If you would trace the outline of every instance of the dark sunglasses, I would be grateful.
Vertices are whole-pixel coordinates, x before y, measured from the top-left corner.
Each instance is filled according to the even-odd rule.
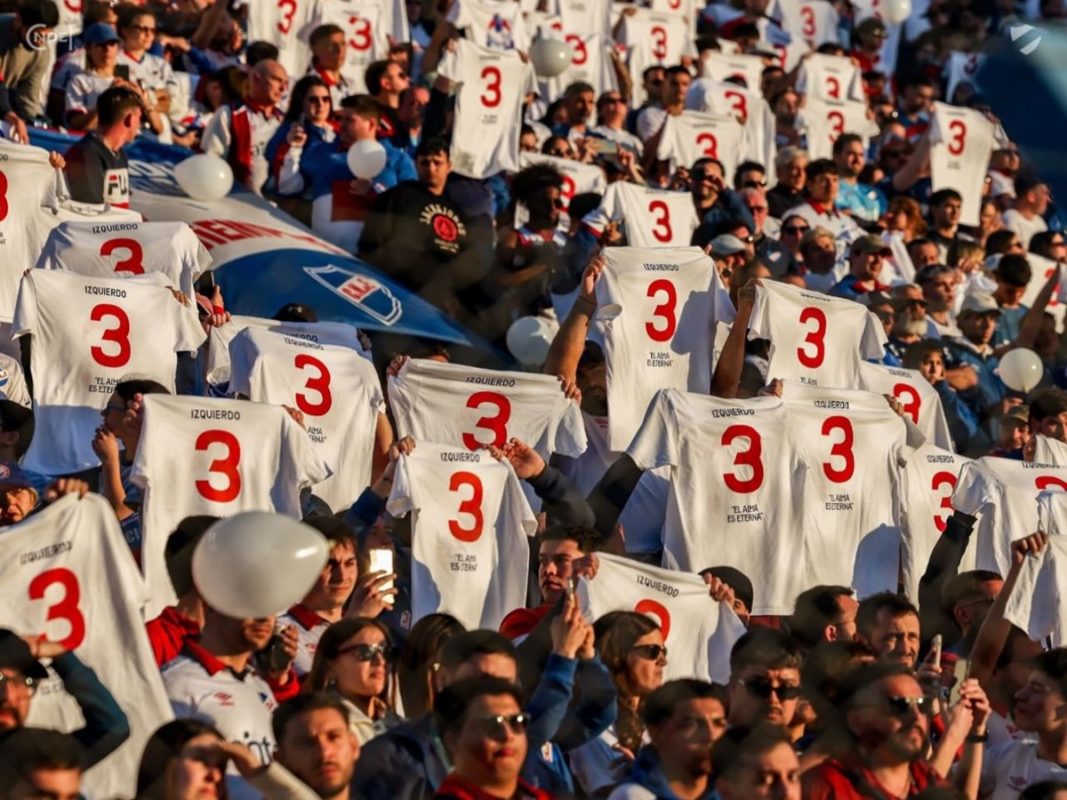
[[[332,99],[328,96],[308,96],[307,99],[308,102],[318,104],[329,104]]]
[[[746,181],[742,184],[742,188],[764,188],[768,185],[766,180],[764,179],[759,181],[753,180]]]
[[[350,653],[354,653],[355,657],[358,662],[371,662],[376,656],[380,656],[384,662],[390,660],[390,649],[385,644],[372,645],[361,643],[344,648],[337,651],[338,656],[344,655]]]
[[[801,687],[792,685],[774,685],[770,679],[763,677],[759,677],[740,681],[748,692],[755,697],[766,700],[770,698],[772,693],[776,694],[780,700],[788,700],[795,699],[800,696]]]
[[[933,711],[933,704],[934,698],[925,696],[913,697],[894,696],[885,698],[888,707],[890,712],[893,716],[902,717],[914,712],[915,714],[930,715]]]
[[[564,209],[566,206],[566,201],[561,198],[554,198],[552,202],[554,207],[557,209]]]
[[[662,645],[653,644],[651,645],[643,645],[635,647],[631,651],[640,658],[655,661],[667,657],[667,648]]]
[[[525,714],[519,713],[511,715],[500,715],[481,717],[474,720],[476,726],[482,736],[498,741],[506,741],[508,733],[518,736],[525,735],[528,718]]]
[[[157,30],[155,27],[151,27],[142,25],[130,25],[129,29],[136,32],[150,34],[156,34]]]
[[[810,229],[810,226],[797,226],[786,226],[781,229],[782,233],[787,233],[796,236],[801,236]]]
[[[626,102],[620,97],[609,97],[601,99],[601,105],[616,104],[622,104]]]
[[[692,179],[698,181],[708,180],[712,180],[719,176],[713,173],[709,173],[702,170],[696,170],[691,173]]]

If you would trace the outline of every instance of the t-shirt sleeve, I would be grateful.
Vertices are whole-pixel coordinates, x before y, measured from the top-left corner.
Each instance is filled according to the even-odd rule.
[[[318,483],[331,476],[332,470],[318,454],[312,445],[306,430],[292,419],[287,411],[283,410],[284,417],[283,424],[283,431],[286,449],[296,468],[295,473],[298,477],[300,488],[304,488]]]
[[[194,300],[189,299],[190,306],[184,305],[174,300],[171,312],[174,316],[174,328],[176,333],[175,352],[196,352],[207,339],[207,334],[200,323]],[[172,295],[167,300],[173,299]]]
[[[251,371],[254,358],[254,350],[248,337],[239,333],[229,343],[229,358],[230,370],[228,392],[232,395],[240,395],[251,398]]]
[[[143,413],[143,423],[142,432],[130,471],[129,478],[132,483],[142,489],[147,489],[151,480],[151,475],[149,467],[153,462],[156,447],[154,434],[153,414],[165,413],[158,409],[153,409],[150,398],[146,403]]]
[[[414,488],[412,472],[414,467],[411,457],[403,455],[397,460],[393,484],[386,506],[388,513],[394,517],[401,517],[417,509],[416,499],[412,496]]]
[[[584,422],[578,404],[572,400],[565,399],[555,420],[551,446],[553,452],[572,458],[576,458],[584,452],[588,444]]]
[[[83,75],[79,74],[74,77],[66,88],[64,101],[66,114],[75,113],[83,113],[87,111],[87,99],[88,95],[86,82],[83,79]]]
[[[417,379],[406,369],[402,369],[399,375],[388,378],[388,393],[389,403],[394,416],[398,436],[403,437],[411,434],[412,428],[412,414],[416,392]]]
[[[462,82],[463,78],[461,73],[460,52],[461,45],[457,44],[456,48],[447,51],[439,62],[437,70],[438,75],[456,83]],[[460,5],[460,2],[456,2],[453,7]]]
[[[679,455],[678,428],[671,399],[671,390],[659,390],[648,408],[642,423],[626,451],[638,467],[645,470],[677,464]]]
[[[537,518],[529,504],[521,485],[511,466],[503,462],[509,472],[505,487],[504,502],[508,510],[507,517],[510,523],[514,524],[528,537],[534,536],[537,530]]]
[[[957,484],[951,498],[951,503],[954,510],[970,515],[974,515],[991,500],[988,478],[975,464],[965,464],[960,472]]]
[[[887,342],[887,338],[882,325],[878,318],[871,311],[865,311],[865,325],[860,344],[861,355],[865,359],[880,359],[884,357],[884,348]]]
[[[664,125],[662,134],[659,142],[656,156],[660,160],[682,159],[683,155],[677,145],[677,137],[675,134],[676,123],[673,117],[668,116]]]
[[[16,338],[34,332],[37,326],[38,316],[36,288],[32,277],[33,273],[22,278],[20,282],[12,324],[11,337]]]
[[[748,339],[771,339],[770,316],[771,294],[764,286],[757,286],[755,294],[755,298],[748,325]]]
[[[1032,641],[1040,641],[1054,633],[1058,625],[1058,614],[1060,606],[1060,588],[1057,584],[1055,554],[1051,547],[1047,547],[1039,557],[1028,556],[1023,563],[1016,584],[1009,597],[1005,610],[1005,619],[1025,632]]]
[[[228,155],[231,137],[230,130],[230,123],[232,112],[229,107],[223,106],[211,118],[201,140],[201,150],[205,153],[215,155],[225,159]]]

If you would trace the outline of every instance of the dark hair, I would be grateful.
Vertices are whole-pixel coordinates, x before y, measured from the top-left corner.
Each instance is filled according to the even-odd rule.
[[[1047,230],[1036,233],[1031,237],[1029,245],[1029,252],[1039,255],[1050,257],[1053,237],[1060,236],[1062,240],[1064,234],[1060,231],[1056,230]]]
[[[888,678],[899,676],[915,677],[914,671],[903,663],[892,660],[877,660],[868,664],[861,665],[847,674],[842,687],[842,707],[846,707],[852,703],[858,693],[871,686]]]
[[[333,35],[340,34],[344,35],[344,30],[339,26],[335,24],[322,24],[313,29],[308,39],[310,47],[315,47]]]
[[[930,196],[928,204],[931,208],[942,205],[949,200],[955,200],[962,203],[962,197],[960,193],[954,189],[946,188],[933,192]]]
[[[806,180],[809,185],[818,177],[827,174],[838,175],[839,171],[837,165],[830,159],[814,159],[809,163],[806,169]]]
[[[749,612],[752,610],[754,601],[754,590],[752,582],[746,575],[736,568],[724,565],[719,565],[706,568],[700,571],[700,576],[710,575],[727,584],[734,592],[736,597],[742,601]]]
[[[930,354],[937,353],[941,355],[944,361],[944,350],[939,340],[931,339],[922,339],[907,346],[904,352],[901,360],[904,367],[910,369],[919,369],[922,361]]]
[[[210,526],[219,521],[220,517],[207,515],[195,515],[186,517],[179,522],[176,528],[169,536],[165,548],[165,560],[167,571],[176,594],[180,598],[194,588],[192,573],[192,557],[197,544]]]
[[[21,0],[15,10],[23,27],[28,29],[37,26],[42,26],[48,28],[54,28],[58,25],[60,20],[58,8],[52,0]]]
[[[71,735],[50,729],[31,727],[19,727],[0,737],[0,779],[5,797],[17,780],[26,778],[31,772],[42,769],[61,770],[82,770],[85,753],[81,744]]]
[[[1046,780],[1031,784],[1018,795],[1018,800],[1052,800],[1056,793],[1060,791],[1067,791],[1067,782],[1060,780]]]
[[[168,796],[167,772],[172,762],[180,755],[183,748],[190,740],[206,734],[215,736],[220,740],[225,740],[221,733],[212,725],[197,719],[189,718],[177,718],[158,727],[145,744],[138,768],[136,797],[140,800],[167,800]]]
[[[143,16],[147,16],[155,20],[155,14],[149,8],[136,5],[129,3],[124,3],[118,6],[117,13],[117,21],[116,28],[120,32],[130,27],[136,19]]]
[[[1021,172],[1016,175],[1013,183],[1014,193],[1016,198],[1046,183],[1035,172]]]
[[[890,592],[882,592],[870,596],[861,601],[858,609],[856,621],[858,632],[866,637],[871,633],[877,621],[878,614],[883,610],[887,610],[893,619],[908,615],[914,615],[917,619],[919,615],[918,610],[906,596]]]
[[[795,641],[788,635],[783,632],[767,628],[752,628],[735,642],[730,655],[730,670],[732,677],[737,677],[743,671],[751,667],[770,669],[801,668],[803,661],[802,654]]]
[[[963,571],[949,578],[942,587],[941,594],[941,607],[946,616],[954,620],[954,610],[957,605],[966,602],[985,598],[980,589],[981,584],[989,581],[1002,579],[998,573],[987,570],[976,570]]]
[[[328,89],[327,84],[316,74],[302,76],[294,85],[290,96],[289,105],[284,118],[286,121],[293,122],[300,120],[304,112],[304,107],[308,93],[312,88],[319,87]],[[332,96],[328,91],[328,100],[332,111]]]
[[[598,531],[586,527],[555,524],[548,527],[541,535],[540,543],[555,541],[574,541],[581,552],[587,554],[594,551],[601,537]]]
[[[375,61],[369,64],[365,71],[365,84],[370,95],[375,96],[381,91],[381,82],[384,77],[389,66],[393,62],[384,59]]]
[[[151,394],[171,394],[170,390],[158,382],[150,379],[132,378],[122,380],[114,386],[114,392],[120,396],[124,401],[129,402],[133,400],[136,394],[148,395]]]
[[[705,156],[694,161],[691,167],[691,171],[704,167],[709,164],[713,164],[718,167],[721,174],[725,177],[725,168],[722,162],[716,158],[708,156]]]
[[[987,255],[1000,254],[1006,253],[1012,239],[1017,237],[1017,234],[1011,229],[1006,228],[992,232],[987,236],[985,248]]]
[[[420,142],[415,151],[415,158],[417,159],[421,157],[442,154],[447,158],[450,158],[450,150],[448,142],[443,137],[430,137]]]
[[[822,585],[806,590],[797,596],[793,613],[789,621],[789,628],[791,635],[808,647],[813,647],[821,642],[824,627],[838,623],[841,615],[840,598],[852,596],[853,590],[847,586]]]
[[[122,122],[126,115],[136,109],[140,110],[144,113],[145,109],[140,97],[131,89],[120,86],[115,86],[108,89],[99,96],[96,104],[98,115],[99,128],[105,129]]]
[[[614,611],[603,615],[594,622],[594,633],[596,646],[601,659],[611,675],[618,698],[615,728],[620,744],[632,750],[641,745],[644,733],[644,723],[641,715],[644,698],[639,698],[636,705],[626,701],[633,697],[632,691],[626,685],[627,657],[638,640],[660,628],[657,623],[646,615],[630,611]]]
[[[447,733],[462,728],[468,710],[475,700],[483,696],[510,695],[521,708],[522,702],[521,690],[517,685],[503,679],[491,676],[474,676],[457,681],[444,688],[434,700],[433,710],[443,732]]]
[[[460,632],[450,638],[441,649],[440,661],[443,668],[453,671],[475,656],[500,654],[517,661],[517,652],[512,642],[504,636],[496,631],[485,629]]]
[[[1012,287],[1021,288],[1028,286],[1033,274],[1031,267],[1025,256],[1020,254],[1003,254],[998,262],[994,274],[996,279]]]
[[[687,67],[678,64],[665,68],[665,76],[684,74],[690,77],[692,77]]]
[[[753,728],[740,726],[728,729],[713,746],[711,754],[712,762],[712,771],[717,780],[730,774],[744,765],[746,757],[759,756],[783,745],[793,748],[793,744],[783,727],[762,723]]]
[[[279,57],[280,53],[278,47],[272,43],[265,41],[254,41],[247,46],[245,55],[247,67],[250,69],[262,61],[276,61]]]
[[[665,67],[661,64],[653,64],[643,69],[641,76],[643,81],[647,80],[651,73],[657,70],[661,71],[665,71]]]
[[[862,145],[863,142],[862,137],[855,133],[846,132],[841,134],[834,143],[832,147],[832,154],[835,159],[843,152],[845,147],[857,142]]]
[[[285,322],[309,322],[313,323],[318,321],[318,317],[314,309],[302,303],[293,302],[283,305],[273,316],[274,320]]]
[[[861,641],[847,641],[821,642],[808,652],[801,674],[801,684],[805,694],[817,715],[822,729],[828,729],[838,719],[848,677],[857,667],[855,661],[860,658],[874,660],[876,655],[870,647]]]
[[[1028,399],[1030,425],[1034,429],[1044,419],[1057,416],[1067,412],[1067,393],[1058,388],[1048,388],[1034,393]]]
[[[642,719],[645,725],[651,727],[667,721],[673,714],[678,705],[696,699],[717,699],[726,709],[726,694],[724,688],[703,680],[688,678],[668,681],[653,691],[645,701],[642,712]]]
[[[346,617],[333,623],[323,632],[317,646],[310,671],[301,682],[302,691],[310,693],[327,689],[328,667],[339,655],[339,651],[345,642],[365,629],[374,628],[383,635],[384,645],[389,654],[386,659],[388,667],[386,684],[378,698],[387,704],[390,709],[395,706],[395,678],[391,666],[392,660],[390,651],[392,646],[391,634],[386,626],[378,620],[364,617]]]
[[[349,544],[354,550],[358,549],[356,542],[356,533],[350,525],[338,517],[328,514],[316,513],[304,517],[303,523],[315,529],[326,538],[331,548],[339,544]]]
[[[514,176],[511,187],[511,192],[513,200],[526,203],[549,188],[563,189],[563,177],[557,169],[548,164],[541,163],[532,165],[523,169]]]
[[[588,83],[583,81],[575,81],[567,86],[563,95],[566,100],[577,95],[587,93],[595,93],[594,87]]]
[[[758,171],[766,175],[765,167],[761,163],[750,160],[740,162],[735,170],[734,177],[734,186],[741,189],[740,184],[741,177],[745,172],[752,171]]]
[[[300,694],[280,704],[273,712],[271,723],[275,740],[280,745],[285,736],[286,730],[289,723],[298,716],[318,710],[330,709],[338,711],[347,729],[350,722],[349,713],[344,701],[335,693],[320,691],[314,691]]]
[[[404,710],[410,719],[432,709],[433,688],[432,683],[433,677],[440,664],[440,655],[444,645],[450,638],[465,631],[463,625],[450,614],[434,613],[421,618],[411,629],[405,639],[396,663],[396,676]]]
[[[381,104],[374,98],[366,94],[359,94],[355,95],[350,95],[342,99],[340,106],[342,109],[351,110],[363,117],[379,122],[383,113]]]
[[[1067,648],[1060,647],[1045,651],[1031,659],[1030,663],[1033,668],[1054,680],[1061,694],[1067,697]]]

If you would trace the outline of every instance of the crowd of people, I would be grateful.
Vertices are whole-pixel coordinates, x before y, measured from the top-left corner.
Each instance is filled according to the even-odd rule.
[[[909,4],[838,0],[238,0],[16,0],[0,18],[0,238],[9,262],[0,285],[0,798],[397,800],[871,798],[1067,799],[1067,440],[1066,227],[1038,163],[1023,156],[978,83],[987,47],[1022,25],[1057,26],[1067,14],[1062,0],[924,0]],[[477,334],[485,349],[459,356],[439,340],[391,337],[326,318],[293,289],[271,319],[230,314],[210,268],[213,243],[174,218],[141,219],[128,147],[149,142],[224,158],[248,207],[274,206]],[[221,520],[252,509],[296,517],[326,542],[327,560],[299,602],[265,617],[233,615],[243,596],[297,579],[282,556],[249,585],[239,564],[206,554]],[[41,128],[73,134],[69,149],[48,153],[32,143]]]

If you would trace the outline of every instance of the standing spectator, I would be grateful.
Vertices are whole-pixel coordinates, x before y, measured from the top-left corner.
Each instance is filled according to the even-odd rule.
[[[789,620],[789,628],[792,636],[810,649],[821,642],[852,641],[855,635],[858,604],[851,587],[820,585],[802,592],[796,599],[794,611]]]
[[[917,261],[916,283],[921,287],[926,306],[926,316],[929,323],[928,338],[947,338],[961,335],[953,315],[956,285],[954,280],[955,270],[942,264],[935,264],[921,267]]]
[[[631,150],[640,158],[643,153],[643,144],[639,138],[625,128],[627,109],[626,101],[618,91],[611,90],[604,93],[598,98],[596,107],[597,113],[597,124],[589,130],[591,136],[606,139]]]
[[[127,80],[120,79],[115,72],[121,41],[114,27],[100,22],[88,27],[83,36],[86,52],[86,65],[84,70],[74,75],[66,91],[64,105],[64,119],[66,127],[78,131],[93,130],[97,125],[97,99],[111,86],[121,86],[137,93],[144,102],[143,93]]]
[[[840,180],[839,190],[835,204],[836,208],[847,212],[855,219],[873,223],[881,217],[886,208],[886,200],[879,190],[873,186],[860,182],[859,177],[867,163],[862,137],[853,133],[844,133],[835,141],[832,149],[833,159],[837,167]]]
[[[384,60],[371,63],[366,69],[366,79],[367,91],[379,104],[381,111],[378,134],[380,138],[387,139],[395,146],[402,149],[409,144],[409,134],[400,119],[399,110],[402,93],[412,86],[410,77],[402,65],[392,60]]]
[[[839,189],[839,171],[837,165],[830,159],[818,159],[809,164],[806,171],[807,200],[792,209],[793,213],[804,218],[810,225],[823,227],[831,232],[837,243],[838,260],[843,262],[848,241],[862,233],[856,222],[849,216],[840,212],[835,206]]]
[[[659,102],[657,106],[648,106],[638,115],[636,123],[636,134],[645,142],[646,152],[646,160],[654,157],[658,146],[659,138],[668,115],[679,116],[685,109],[685,99],[692,80],[688,68],[679,65],[666,68],[664,81],[658,93]]]
[[[277,761],[324,800],[349,800],[351,779],[360,750],[360,742],[348,729],[348,717],[345,706],[338,698],[326,693],[312,693],[299,696],[282,704],[274,713],[272,722],[275,738],[278,744]]]
[[[993,296],[997,303],[1000,313],[992,341],[995,348],[1015,341],[1020,336],[1020,326],[1030,307],[1021,302],[1032,277],[1032,270],[1024,255],[1007,254],[1000,257],[993,274],[996,284]]]
[[[958,241],[972,241],[972,237],[959,230],[959,223],[962,206],[962,196],[955,189],[942,189],[931,194],[929,202],[931,225],[925,236],[939,246],[939,263],[947,263],[949,255]]]
[[[310,34],[309,41],[312,57],[307,75],[317,75],[329,89],[334,108],[340,108],[342,100],[352,94],[355,87],[347,80],[342,70],[347,56],[347,40],[344,30],[336,24],[323,24],[315,28]]]
[[[135,139],[141,128],[145,110],[140,95],[128,87],[118,86],[106,90],[98,99],[96,105],[96,129],[88,133],[64,154],[66,162],[65,173],[72,198],[78,202],[99,204],[104,203],[120,207],[129,207],[129,186],[128,161],[124,148]]]
[[[588,135],[595,108],[595,90],[589,83],[578,81],[566,86],[563,97],[563,121],[554,127],[553,133],[567,137],[572,142],[584,138]]]
[[[3,795],[11,800],[29,800],[40,798],[51,800],[81,800],[80,783],[84,766],[82,749],[73,737],[55,730],[39,728],[25,728],[4,738],[0,743],[0,785],[4,786]]]
[[[235,182],[243,185],[255,193],[259,193],[268,176],[268,166],[265,154],[268,143],[281,123],[282,114],[278,106],[288,89],[288,78],[285,70],[276,60],[259,61],[250,71],[248,92],[242,104],[235,108],[224,106],[216,112],[204,132],[200,147],[204,152],[220,156],[228,162],[233,170]]]
[[[805,286],[809,289],[822,292],[829,292],[837,282],[834,270],[837,257],[836,243],[832,231],[820,226],[810,227],[804,234],[798,246],[805,270],[804,275]],[[802,216],[790,216],[793,224],[797,225],[801,221],[808,223]]]
[[[776,280],[787,273],[795,271],[795,261],[788,248],[767,231],[769,220],[769,205],[766,191],[761,188],[743,188],[740,192],[742,200],[752,216],[755,226],[752,233],[755,238],[755,254],[769,269]]]
[[[940,340],[917,338],[903,350],[901,362],[905,368],[918,370],[938,393],[956,451],[968,455],[983,455],[991,442],[980,426],[977,415],[961,397],[948,378],[945,365],[945,354]]]
[[[951,367],[966,365],[973,367],[978,377],[978,383],[976,387],[963,393],[964,398],[982,420],[986,415],[1000,417],[1003,412],[1002,405],[1008,390],[1001,381],[996,371],[999,362],[991,343],[1001,312],[992,296],[986,293],[980,292],[965,297],[958,319],[961,335],[947,341],[947,356]]]
[[[0,73],[8,90],[11,108],[25,122],[33,122],[44,115],[43,99],[50,66],[48,38],[60,21],[56,4],[51,0],[21,0],[14,15],[0,15]]]
[[[855,240],[850,247],[848,260],[850,272],[832,288],[830,294],[862,302],[870,292],[887,292],[889,287],[880,284],[878,280],[884,265],[884,259],[891,255],[892,251],[879,236],[868,234]]]
[[[767,197],[771,217],[784,221],[786,212],[801,204],[804,200],[804,191],[806,179],[806,171],[809,161],[807,152],[796,146],[787,146],[779,149],[775,161],[778,178],[778,183],[767,191]]]
[[[1020,173],[1015,177],[1014,184],[1015,197],[1011,207],[1002,213],[1004,226],[1018,235],[1024,250],[1028,249],[1032,236],[1047,230],[1047,225],[1043,217],[1048,209],[1051,198],[1051,193],[1046,183],[1033,173]]]
[[[761,726],[751,730],[743,728],[730,730],[716,742],[711,754],[716,789],[721,800],[771,800],[801,800],[800,767],[793,743],[785,732],[773,726]]]
[[[800,669],[802,665],[802,655],[796,644],[785,633],[765,628],[752,628],[735,643],[730,655],[729,720],[731,726],[754,726],[763,721],[785,729],[792,723],[800,695]]]

